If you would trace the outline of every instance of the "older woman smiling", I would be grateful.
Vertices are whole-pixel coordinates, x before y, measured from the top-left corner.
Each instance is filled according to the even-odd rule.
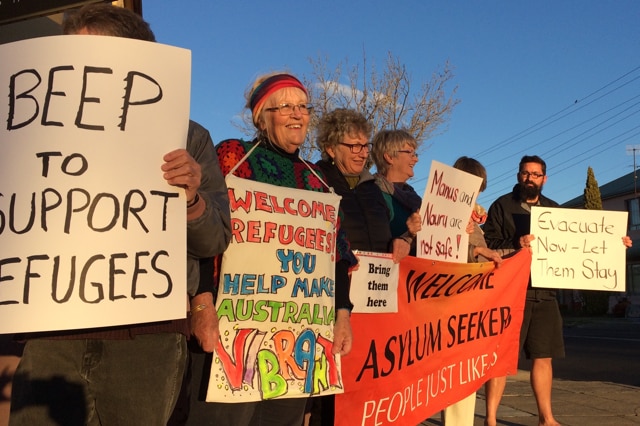
[[[223,174],[286,188],[319,192],[329,192],[329,187],[324,183],[322,173],[315,165],[308,163],[299,157],[299,148],[306,139],[312,106],[309,102],[306,87],[291,74],[282,73],[264,76],[255,81],[247,95],[247,107],[251,112],[257,135],[253,141],[230,139],[221,142],[216,148]],[[283,425],[298,426],[302,424],[306,397],[282,397],[251,402],[230,401],[234,403],[211,403],[200,409],[206,410],[215,424],[221,426],[252,425]],[[331,256],[330,267],[334,267],[335,287],[333,302],[335,310],[331,351],[333,355],[347,355],[351,349],[352,337],[350,323],[349,278],[348,271],[356,262],[343,230],[339,227],[336,232],[335,251]],[[233,239],[226,256],[236,255],[236,261],[243,255]],[[262,259],[244,259],[248,271]],[[294,247],[281,241],[282,251]],[[245,295],[226,296],[244,300]],[[273,259],[266,254],[269,249],[265,248],[265,259]],[[291,299],[299,301],[303,296],[298,295],[296,300],[292,294]]]
[[[341,207],[344,214],[343,226],[353,249],[385,253],[390,251],[391,245],[390,214],[383,196],[373,177],[366,167],[369,159],[371,126],[364,116],[354,110],[344,109],[337,109],[322,117],[318,125],[317,144],[321,151],[322,159],[317,164],[325,174],[327,181],[342,198]]]
[[[401,238],[412,244],[410,255],[415,255],[415,236],[421,228],[421,221],[419,213],[421,198],[410,185],[405,182],[414,176],[414,167],[418,161],[417,142],[411,134],[404,130],[383,130],[374,135],[372,155],[377,168],[376,181],[382,191],[391,211],[391,230],[393,238]]]

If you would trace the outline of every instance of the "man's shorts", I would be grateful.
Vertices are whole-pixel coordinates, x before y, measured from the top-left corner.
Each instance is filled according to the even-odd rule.
[[[563,328],[562,319],[554,292],[548,292],[536,290],[535,292],[529,291],[525,305],[523,320],[520,336],[520,348],[524,350],[527,359],[546,358],[564,358],[565,354],[563,336]],[[531,297],[531,293],[535,294],[538,297]]]

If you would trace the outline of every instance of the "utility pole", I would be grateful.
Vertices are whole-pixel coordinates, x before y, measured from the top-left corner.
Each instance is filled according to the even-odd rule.
[[[626,153],[629,155],[633,154],[633,167],[634,191],[634,195],[637,196],[637,183],[636,162],[636,152],[640,150],[640,145],[627,145],[626,149]]]

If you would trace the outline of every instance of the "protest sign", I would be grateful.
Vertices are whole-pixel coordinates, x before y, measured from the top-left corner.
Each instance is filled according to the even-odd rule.
[[[391,253],[379,253],[354,251],[358,257],[359,263],[358,268],[351,273],[350,299],[354,306],[351,312],[370,313],[397,312],[397,292],[399,264],[394,264]]]
[[[467,262],[468,236],[466,230],[482,181],[480,177],[462,171],[434,160],[431,164],[430,172],[422,202],[420,213],[422,220],[422,228],[417,237],[417,257],[452,262]]]
[[[342,392],[343,387],[340,372],[340,357],[331,353],[335,315],[334,310],[336,233],[340,197],[334,194],[280,187],[236,177],[229,173],[226,178],[230,200],[232,240],[223,257],[216,305],[220,326],[221,339],[216,347],[208,386],[207,401],[230,402],[256,401],[277,398],[304,397]]]
[[[341,360],[345,392],[336,396],[336,425],[416,425],[442,409],[476,391],[488,378],[516,374],[520,332],[531,257],[527,250],[521,250],[503,262],[498,269],[492,262],[467,264],[435,261],[408,257],[401,261],[397,313],[375,314],[375,325],[370,314],[352,314],[351,321],[355,333],[353,350]]]
[[[531,234],[536,237],[531,243],[533,254],[531,277],[533,287],[614,291],[625,291],[626,249],[622,242],[627,230],[627,212],[595,210],[571,209],[531,206]]]
[[[186,317],[186,219],[184,190],[167,185],[160,168],[165,153],[185,147],[189,115],[190,51],[138,40],[100,36],[56,36],[0,45],[0,118],[0,264],[0,333],[73,329],[146,322]]]

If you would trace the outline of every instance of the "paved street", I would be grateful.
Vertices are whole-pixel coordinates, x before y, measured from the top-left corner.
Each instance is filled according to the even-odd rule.
[[[640,369],[638,365],[640,357],[640,321],[620,318],[576,318],[565,320],[565,339],[567,358],[554,363],[555,376],[552,397],[555,418],[564,426],[615,426],[640,425]],[[521,360],[519,373],[508,378],[507,385],[498,413],[498,424],[504,426],[538,426],[538,420],[534,397],[529,382],[528,362]],[[477,396],[474,426],[483,426],[485,410],[484,390],[480,389]],[[423,426],[441,425],[440,416],[436,415],[422,423]]]

